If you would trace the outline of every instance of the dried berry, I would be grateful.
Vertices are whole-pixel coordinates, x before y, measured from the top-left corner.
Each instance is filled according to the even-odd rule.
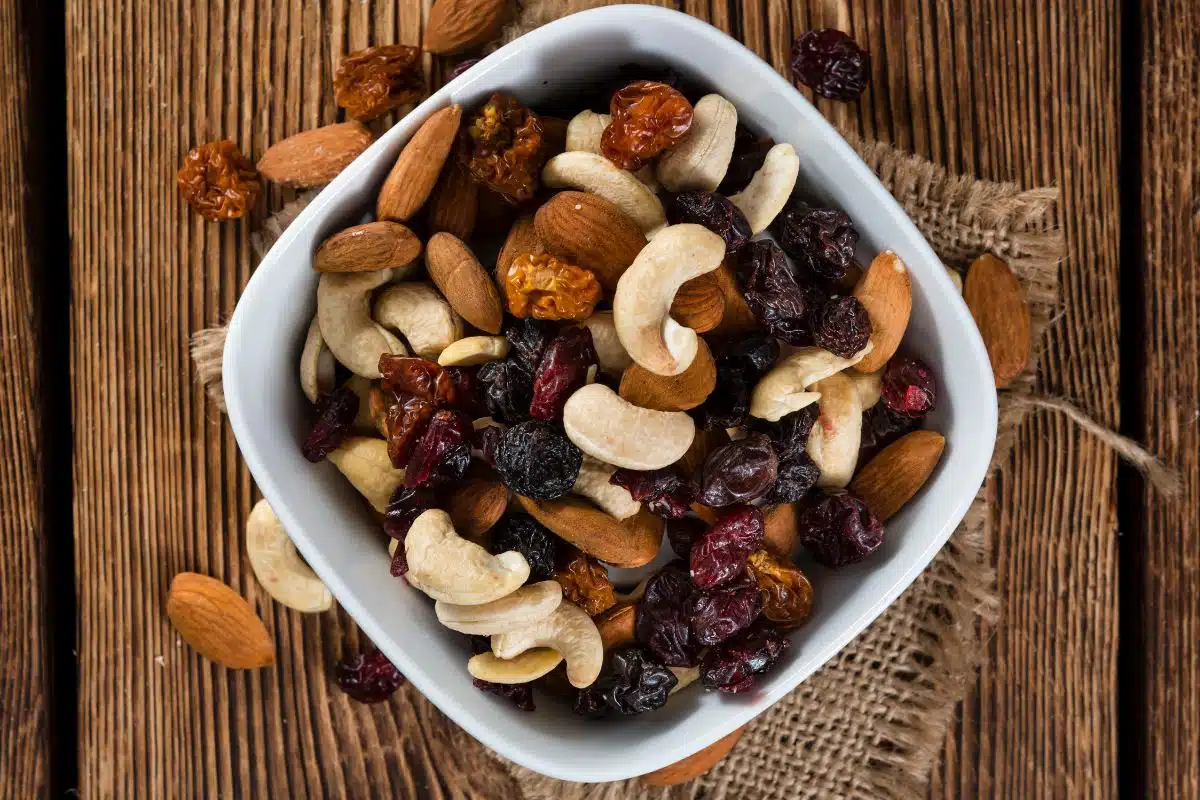
[[[720,585],[734,579],[744,571],[748,555],[762,548],[765,531],[764,519],[761,511],[754,506],[744,505],[726,509],[704,535],[694,543],[689,556],[691,582],[698,588],[706,589]]]
[[[409,488],[442,486],[462,479],[469,467],[471,458],[470,445],[473,434],[471,419],[462,412],[442,408],[433,414],[407,465],[404,485]]]
[[[763,611],[763,599],[758,582],[746,569],[736,577],[722,586],[696,592],[689,601],[686,611],[693,633],[697,641],[706,646],[720,644],[750,627]]]
[[[582,453],[566,436],[550,423],[531,420],[514,425],[505,431],[495,455],[495,468],[506,486],[516,493],[535,499],[546,500],[556,499],[568,493],[575,483],[582,463]]]
[[[576,691],[572,707],[574,713],[585,718],[596,719],[604,717],[610,709],[604,698],[604,686],[596,683],[591,686]]]
[[[508,310],[516,317],[531,317],[544,320],[578,320],[590,317],[603,292],[594,273],[587,269],[573,265],[558,257],[548,254],[521,254],[514,259],[504,277],[503,284]]]
[[[529,411],[535,419],[544,420],[561,419],[566,401],[573,392],[585,385],[589,367],[599,364],[591,332],[587,327],[570,327],[560,332],[547,346],[535,373],[533,388],[533,396]]]
[[[795,503],[806,497],[815,486],[820,476],[820,469],[808,453],[803,451],[780,460],[775,484],[763,499],[765,505],[771,506],[787,503]]]
[[[350,658],[338,661],[335,666],[335,676],[338,686],[353,699],[362,703],[376,703],[385,701],[404,683],[405,679],[398,669],[376,648]]]
[[[542,129],[538,116],[510,95],[498,92],[493,94],[477,115],[472,118],[460,136],[459,160],[467,169],[472,179],[504,197],[510,204],[528,201],[538,188],[541,167]]]
[[[709,526],[701,520],[694,517],[685,517],[677,519],[668,519],[665,526],[666,534],[672,550],[681,559],[688,559],[694,542],[705,534]]]
[[[899,355],[892,358],[885,367],[881,383],[881,400],[889,409],[897,414],[916,419],[922,418],[936,407],[936,384],[932,371],[921,361],[912,357]]]
[[[676,519],[684,516],[695,498],[695,491],[689,482],[674,465],[651,471],[639,471],[622,468],[615,471],[610,478],[610,483],[627,489],[635,501],[644,503],[649,511],[669,519]]]
[[[697,413],[699,424],[705,429],[740,427],[745,421],[749,406],[751,388],[773,366],[779,355],[779,345],[772,337],[762,334],[752,334],[733,342],[723,349],[716,362],[717,378],[714,389]]]
[[[501,684],[493,683],[480,679],[473,679],[472,683],[474,687],[506,699],[512,702],[519,711],[532,712],[536,710],[531,686],[527,683],[519,684]]]
[[[793,626],[800,624],[811,614],[813,602],[813,592],[811,584],[798,567],[789,562],[784,562],[764,549],[751,554],[748,560],[750,570],[756,580],[762,599],[762,613],[765,618],[780,625]]]
[[[854,254],[859,236],[847,213],[837,209],[820,207],[798,201],[790,204],[777,218],[772,226],[772,231],[783,250],[816,277],[831,282],[842,281],[853,262]]]
[[[611,123],[605,128],[601,138],[601,150],[603,155],[623,170],[636,171],[663,151],[679,142],[690,128],[693,116],[693,107],[679,91],[666,84],[652,81],[638,80],[614,93],[610,102]]]
[[[755,418],[751,424],[751,429],[767,436],[781,461],[792,458],[806,451],[808,439],[819,414],[819,407],[814,404],[786,415],[775,422]]]
[[[489,544],[489,551],[494,554],[510,551],[520,552],[525,558],[530,567],[529,582],[549,580],[555,577],[555,571],[558,549],[558,539],[546,528],[529,515],[521,514],[506,515],[492,531]]]
[[[506,319],[502,330],[511,347],[511,357],[520,361],[530,373],[534,373],[550,340],[556,335],[558,326],[552,321],[528,317],[519,319]]]
[[[605,566],[597,560],[574,548],[564,548],[557,561],[557,567],[552,578],[562,586],[564,599],[577,605],[589,615],[594,617],[612,607],[616,602],[614,589]]]
[[[456,399],[454,381],[444,368],[434,361],[413,357],[384,354],[380,357],[379,366],[383,387],[395,393],[411,395],[421,399],[432,402],[439,408],[454,406]]]
[[[850,358],[865,347],[870,337],[871,329],[870,320],[865,307],[858,299],[852,296],[835,296],[828,299],[815,311],[812,323],[813,335],[815,344],[843,358]]]
[[[860,446],[859,464],[866,464],[872,455],[918,427],[920,420],[897,413],[888,408],[882,401],[863,413]]]
[[[745,437],[718,448],[708,455],[702,470],[701,489],[697,499],[704,505],[715,508],[741,503],[745,503],[763,496],[772,488],[776,480],[778,467],[778,457],[766,435],[759,433],[750,433]]]
[[[471,649],[472,655],[477,655],[487,652],[491,652],[491,641],[490,636],[466,634]]]
[[[798,539],[820,564],[835,568],[862,561],[883,543],[884,526],[863,501],[845,490],[826,490],[825,495],[802,513],[798,521]]]
[[[669,564],[647,582],[642,601],[636,605],[635,634],[638,642],[648,647],[661,662],[669,666],[691,666],[696,663],[701,647],[692,634],[684,609],[694,590],[684,561],[677,561]]]
[[[462,411],[473,419],[485,415],[485,410],[482,389],[477,377],[478,367],[448,366],[444,368],[445,374],[449,377],[454,390],[454,407]]]
[[[775,336],[793,345],[803,346],[811,343],[810,315],[820,301],[820,294],[812,287],[798,282],[782,250],[771,240],[758,240],[748,244],[740,254],[739,267],[744,286],[747,304],[760,324]]]
[[[481,453],[484,461],[490,466],[495,466],[495,453],[503,434],[503,428],[496,425],[485,425],[475,430],[473,438],[473,444]]]
[[[775,364],[779,355],[779,345],[772,337],[762,334],[750,334],[731,343],[721,351],[721,361],[736,365],[746,376],[750,383],[757,383]]]
[[[445,79],[446,84],[458,77],[477,64],[482,59],[476,58],[471,58],[460,62],[448,73]]]
[[[314,463],[322,460],[342,443],[358,413],[360,402],[358,395],[349,387],[343,386],[322,398],[317,408],[317,419],[301,447],[302,453],[306,459]]]
[[[386,534],[400,543],[391,559],[391,575],[399,577],[407,573],[408,567],[404,545],[407,534],[416,518],[426,510],[437,507],[437,497],[435,492],[428,488],[412,488],[400,486],[393,493],[388,504],[383,525]]]
[[[771,137],[758,136],[739,123],[736,130],[733,154],[725,175],[717,191],[727,197],[742,191],[751,181],[755,173],[763,166],[767,153],[776,143]]]
[[[779,630],[766,626],[756,626],[738,638],[708,652],[700,668],[700,680],[705,687],[728,693],[740,693],[753,687],[755,680],[754,676],[765,673],[777,664],[790,648],[790,643]]]
[[[792,73],[794,78],[820,95],[829,99],[849,101],[857,99],[866,88],[870,80],[871,64],[869,53],[858,46],[847,33],[835,29],[821,29],[806,32],[794,41],[791,56]]]
[[[492,361],[481,365],[476,377],[483,388],[485,405],[490,415],[497,420],[512,424],[528,419],[533,392],[533,372],[520,361],[511,358],[504,361]]]
[[[735,253],[749,241],[754,233],[741,210],[725,197],[717,193],[697,190],[677,194],[668,209],[668,216],[671,224],[688,223],[698,224],[719,235],[725,241],[727,254]]]
[[[348,117],[364,121],[374,119],[402,105],[414,102],[425,93],[425,79],[420,48],[403,45],[385,45],[365,49],[348,55],[340,62],[334,80],[335,103],[346,110]]]
[[[253,206],[261,190],[261,184],[258,173],[233,142],[225,139],[198,145],[187,154],[177,176],[178,189],[190,207],[206,219],[216,221],[241,218]]]
[[[384,426],[387,435],[389,457],[394,467],[402,469],[406,467],[415,448],[421,440],[436,409],[432,402],[410,395],[406,395],[389,407],[385,417]]]
[[[665,704],[670,692],[679,681],[672,672],[654,659],[654,655],[643,647],[629,646],[613,652],[611,658],[612,673],[603,692],[603,697],[607,705],[621,714],[630,715],[642,713],[660,708]]]

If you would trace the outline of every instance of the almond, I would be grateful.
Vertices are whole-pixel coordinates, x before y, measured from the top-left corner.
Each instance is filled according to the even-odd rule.
[[[296,134],[271,146],[258,162],[257,169],[263,177],[281,185],[302,188],[322,185],[331,181],[373,142],[373,134],[361,122],[346,122],[326,126]]]
[[[324,241],[314,254],[313,267],[320,272],[360,272],[402,267],[412,262],[420,255],[422,248],[421,240],[403,224],[385,221],[380,221],[355,226],[335,234]]]
[[[428,14],[422,47],[431,54],[448,55],[464,51],[493,39],[503,23],[506,10],[506,0],[435,0]]]
[[[426,252],[426,265],[431,278],[453,309],[469,323],[482,331],[493,334],[500,333],[503,315],[501,300],[495,284],[467,246],[459,239],[450,233],[436,233],[428,242]]]
[[[495,525],[506,509],[509,499],[509,491],[501,481],[493,477],[470,476],[456,487],[448,499],[448,511],[456,531],[465,538],[476,540]]]
[[[880,452],[860,470],[849,486],[850,491],[863,500],[881,521],[885,521],[899,511],[922,487],[937,464],[944,449],[945,439],[941,434],[926,430],[918,430],[903,436]]]
[[[516,494],[515,499],[524,510],[557,535],[584,552],[613,566],[627,568],[641,566],[653,560],[659,551],[663,534],[663,519],[645,509],[623,521],[619,521],[582,499],[570,496],[550,501],[540,501]]]
[[[910,274],[902,261],[894,252],[889,250],[881,253],[875,258],[854,288],[853,296],[859,299],[868,313],[871,327],[870,341],[872,345],[872,350],[852,368],[859,373],[873,373],[881,370],[895,353],[906,331],[911,311],[912,301]]]
[[[376,217],[381,220],[407,221],[424,205],[435,185],[451,149],[461,121],[461,106],[453,105],[436,112],[427,119],[404,147],[381,189],[377,201]]]
[[[794,504],[787,503],[774,506],[763,511],[765,524],[764,543],[766,548],[779,557],[790,559],[795,549],[795,543],[798,537],[798,513]]]
[[[744,725],[711,745],[684,759],[668,766],[642,776],[642,780],[649,785],[662,787],[677,785],[691,781],[708,772],[732,750],[740,739],[744,731]]]
[[[634,641],[635,635],[636,603],[621,603],[598,615],[594,620],[602,640],[604,650],[608,651]]]
[[[712,332],[721,335],[729,335],[753,331],[760,327],[746,300],[744,293],[738,282],[727,258],[718,269],[710,273],[716,280],[723,294],[725,306],[721,322]]]
[[[684,411],[700,406],[714,389],[716,382],[716,366],[709,348],[703,339],[698,339],[698,348],[692,363],[683,373],[673,376],[664,376],[653,373],[635,363],[624,371],[619,388],[620,396],[636,406],[661,411]]]
[[[967,272],[963,288],[963,297],[973,316],[987,350],[995,378],[997,388],[1003,388],[1024,371],[1031,354],[1031,327],[1030,314],[1023,289],[1018,280],[1006,263],[990,254],[985,254],[974,261]]]
[[[713,271],[688,281],[681,285],[675,296],[670,311],[672,317],[678,322],[700,333],[712,331],[720,325],[725,313],[726,302],[720,278]]]
[[[646,238],[639,226],[614,204],[596,195],[573,191],[563,191],[554,196],[539,209],[535,218],[536,233],[548,251],[594,272],[605,291],[613,292],[620,277],[646,244]]]
[[[227,585],[213,578],[195,573],[183,572],[173,578],[167,597],[166,612],[174,627],[189,645],[207,659],[223,666],[241,669],[272,665],[275,659],[273,642],[263,622],[255,613],[249,603]]]
[[[496,271],[495,275],[497,283],[502,283],[503,279],[512,263],[518,255],[527,254],[540,254],[545,252],[545,246],[537,235],[533,216],[519,217],[513,224],[496,259]]]
[[[460,166],[455,160],[445,166],[430,199],[430,233],[446,232],[466,241],[474,231],[478,209],[478,184],[471,180],[465,169]]]

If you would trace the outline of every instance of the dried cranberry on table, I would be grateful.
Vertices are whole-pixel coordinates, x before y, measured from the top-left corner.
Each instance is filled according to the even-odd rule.
[[[753,232],[743,212],[724,196],[713,192],[697,190],[680,193],[675,196],[668,208],[668,219],[671,224],[689,223],[698,224],[719,235],[725,242],[727,254],[735,253],[746,245],[751,239]]]
[[[742,573],[750,554],[762,548],[765,534],[765,524],[762,512],[754,506],[742,505],[725,509],[705,534],[693,544],[689,557],[691,583],[699,588],[706,589],[726,583]]]
[[[686,565],[681,561],[673,561],[647,581],[643,599],[636,605],[635,634],[638,643],[647,646],[664,665],[681,667],[692,666],[697,662],[701,648],[692,633],[684,608],[694,591]]]
[[[521,362],[531,374],[535,371],[549,342],[555,337],[558,327],[554,321],[526,317],[505,319],[502,332],[511,345],[511,357]]]
[[[404,575],[408,569],[404,546],[407,534],[416,518],[426,510],[438,506],[437,494],[430,488],[411,488],[401,485],[393,492],[386,510],[383,526],[384,531],[390,538],[398,540],[399,544],[392,558],[391,575],[398,577]]]
[[[778,457],[768,437],[760,433],[750,433],[745,437],[718,448],[709,454],[701,471],[701,490],[697,498],[702,504],[715,508],[748,502],[763,496],[774,486],[777,477]]]
[[[881,399],[884,405],[897,414],[916,419],[922,418],[935,408],[937,395],[936,382],[931,370],[921,360],[908,356],[896,355],[885,366],[881,382]]]
[[[789,561],[782,560],[765,550],[752,553],[748,560],[750,571],[755,578],[763,599],[763,617],[779,625],[794,626],[806,620],[811,613],[813,602],[813,592],[811,584],[801,570]]]
[[[678,143],[690,129],[694,113],[692,104],[676,89],[661,82],[638,80],[612,94],[609,110],[612,120],[601,136],[601,151],[604,156],[622,169],[635,172],[666,149]]]
[[[776,143],[773,138],[757,135],[739,123],[736,129],[733,153],[725,175],[717,191],[723,196],[731,196],[743,190],[751,181],[755,173],[763,166],[767,153]]]
[[[514,492],[537,500],[554,500],[570,492],[577,478],[582,462],[582,452],[560,431],[550,423],[532,420],[509,427],[504,433],[495,454],[495,468],[505,485]]]
[[[405,681],[403,674],[376,648],[349,658],[338,661],[335,666],[335,678],[339,687],[353,699],[362,703],[378,703],[387,700]]]
[[[519,684],[501,684],[489,682],[481,679],[472,679],[472,685],[476,688],[508,700],[520,711],[531,712],[536,711],[531,685],[527,683]]]
[[[720,586],[696,592],[689,601],[686,610],[690,625],[697,641],[706,646],[718,645],[751,626],[763,611],[763,599],[758,580],[748,570],[743,569],[742,573],[730,581]]]
[[[564,406],[569,396],[575,391],[585,385],[588,369],[598,364],[598,357],[593,344],[591,330],[582,326],[563,329],[547,346],[535,372],[530,413],[535,419],[544,420],[561,419]]]
[[[791,54],[791,65],[794,78],[820,95],[829,99],[849,101],[857,99],[866,88],[870,80],[871,64],[869,52],[859,47],[849,35],[837,29],[821,29],[806,32],[794,41]]]
[[[342,386],[321,399],[317,409],[317,418],[301,447],[302,453],[306,459],[314,463],[323,460],[342,443],[348,433],[359,411],[360,399],[350,387]]]
[[[533,369],[513,357],[503,361],[492,361],[481,365],[476,377],[483,390],[484,402],[489,414],[498,421],[513,424],[529,419],[529,409],[533,394]]]
[[[611,672],[602,695],[607,705],[621,714],[633,715],[661,708],[666,702],[671,690],[678,684],[678,678],[665,666],[657,662],[652,653],[643,647],[629,646],[611,653]]]
[[[688,559],[694,542],[704,535],[708,527],[702,520],[692,517],[683,517],[678,519],[668,519],[665,525],[666,534],[671,547],[675,554],[682,559]]]
[[[707,653],[700,667],[700,681],[705,687],[728,693],[738,693],[746,691],[754,686],[756,675],[764,674],[776,665],[790,649],[790,642],[781,631],[772,627],[759,625],[753,628],[737,638],[711,650]]]
[[[782,250],[771,240],[757,240],[748,244],[739,255],[739,271],[744,285],[747,304],[757,320],[768,332],[790,344],[801,346],[812,344],[810,321],[813,311],[823,299],[822,294],[814,287],[799,283]]]
[[[348,55],[341,60],[333,81],[336,104],[345,109],[350,118],[365,121],[374,119],[402,105],[417,101],[426,91],[421,48],[403,45],[385,45],[365,49]]]
[[[813,335],[815,344],[843,358],[850,358],[867,346],[871,332],[871,324],[866,308],[855,296],[836,296],[828,299],[816,309],[812,323]]]
[[[816,561],[826,566],[836,568],[859,562],[876,550],[884,541],[884,526],[862,500],[845,490],[826,490],[823,496],[804,511],[798,519],[798,540],[812,554]]]
[[[854,262],[854,254],[859,236],[847,213],[837,209],[814,206],[802,201],[794,201],[785,208],[772,224],[771,230],[783,251],[815,277],[833,283],[843,279]]]
[[[554,579],[558,552],[558,539],[554,535],[531,516],[523,514],[506,515],[491,532],[488,551],[494,555],[509,551],[519,552],[524,556],[530,567],[529,582],[534,582]]]
[[[261,190],[261,181],[254,167],[231,140],[220,140],[199,145],[188,152],[176,178],[179,191],[189,206],[207,220],[220,221],[241,218],[254,205]]]
[[[684,516],[688,511],[695,496],[694,490],[687,478],[674,466],[670,466],[650,471],[639,471],[622,468],[615,471],[610,478],[610,483],[627,489],[634,500],[645,504],[649,511],[669,519],[676,519]]]

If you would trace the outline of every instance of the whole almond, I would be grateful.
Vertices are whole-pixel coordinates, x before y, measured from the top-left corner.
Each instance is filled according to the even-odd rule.
[[[662,787],[677,785],[691,781],[708,772],[732,750],[740,739],[745,727],[741,727],[709,746],[686,758],[660,769],[642,776],[642,780],[649,785]]]
[[[494,477],[470,476],[453,490],[446,505],[456,531],[465,538],[474,539],[479,537],[494,526],[506,509],[509,499],[509,491],[501,481]]]
[[[681,285],[675,296],[670,311],[671,316],[679,323],[701,333],[712,331],[720,325],[725,313],[726,303],[721,281],[715,272],[710,272],[688,281]]]
[[[765,526],[764,539],[765,548],[781,558],[791,558],[798,535],[798,513],[794,504],[786,503],[767,508],[763,513]]]
[[[535,218],[536,233],[548,252],[564,257],[572,263],[592,270],[606,292],[613,292],[620,277],[646,244],[646,238],[639,226],[614,204],[596,195],[573,191],[563,191],[554,196],[539,209]]]
[[[436,112],[425,121],[404,147],[380,191],[377,201],[376,217],[381,220],[407,221],[424,205],[435,185],[451,149],[461,121],[461,106],[453,105]]]
[[[353,121],[330,125],[298,133],[271,146],[258,161],[257,169],[264,178],[284,186],[304,188],[322,185],[330,182],[373,142],[373,135],[361,122]]]
[[[616,567],[630,568],[645,565],[654,559],[660,549],[663,533],[663,519],[645,509],[623,521],[619,521],[582,499],[570,496],[548,501],[539,501],[520,495],[514,496],[521,508],[554,533],[585,553]]]
[[[991,254],[985,254],[974,261],[967,272],[963,288],[963,296],[980,332],[991,362],[997,388],[1005,387],[1026,368],[1031,352],[1031,327],[1030,314],[1023,289],[1008,265]]]
[[[860,470],[848,488],[867,505],[881,521],[885,521],[899,511],[922,487],[939,461],[945,445],[945,437],[933,431],[919,430],[903,436],[880,452]]]
[[[469,323],[482,331],[493,334],[500,333],[503,316],[503,308],[496,285],[467,246],[459,239],[451,234],[442,232],[431,237],[426,247],[426,265],[431,278],[453,309]]]
[[[505,0],[436,0],[429,10],[422,47],[428,52],[441,55],[455,54],[484,43],[494,38],[503,22],[506,9]]]
[[[725,308],[720,324],[712,332],[721,335],[731,335],[753,331],[760,327],[746,300],[744,293],[727,258],[718,269],[710,273],[716,280],[724,296]]]
[[[378,221],[355,226],[334,234],[323,242],[314,255],[313,268],[320,272],[360,272],[401,267],[411,263],[420,255],[422,248],[421,240],[408,228],[398,223],[386,221]]]
[[[478,209],[478,184],[471,180],[465,169],[455,161],[450,162],[444,168],[430,199],[430,229],[432,233],[446,232],[466,241],[474,231]]]
[[[537,234],[533,216],[524,216],[517,219],[512,225],[496,260],[496,266],[495,277],[498,284],[502,283],[505,276],[514,259],[519,255],[526,254],[541,254],[545,252],[545,246]]]
[[[697,352],[691,364],[683,373],[673,376],[658,375],[634,363],[624,371],[619,388],[619,396],[639,407],[662,411],[684,411],[700,406],[716,386],[716,366],[709,348],[703,339],[698,339]]]
[[[595,617],[594,621],[600,634],[605,652],[633,641],[635,637],[636,603],[620,603]]]
[[[226,667],[242,669],[272,665],[275,659],[273,642],[263,622],[255,613],[248,602],[227,585],[213,578],[195,573],[183,572],[173,578],[167,597],[166,612],[173,625],[187,644],[209,660]]]
[[[889,250],[881,253],[874,259],[854,289],[853,296],[859,299],[869,315],[871,328],[870,341],[873,346],[870,352],[854,366],[854,370],[864,374],[880,371],[896,352],[907,328],[912,306],[911,282],[909,272],[900,258],[893,252]]]

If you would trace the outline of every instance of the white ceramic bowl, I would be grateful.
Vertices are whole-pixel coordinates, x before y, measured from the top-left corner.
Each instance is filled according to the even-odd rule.
[[[330,184],[285,233],[257,269],[237,306],[224,353],[224,390],[233,429],[249,469],[303,555],[361,627],[427,698],[479,740],[504,756],[540,773],[575,781],[609,781],[646,773],[688,756],[749,721],[804,680],[874,620],[922,571],[962,518],[985,475],[996,432],[996,399],[988,359],[971,317],[938,260],[903,211],[839,135],[798,92],[753,53],[714,28],[682,14],[648,6],[612,6],[579,14],[548,25],[499,50],[435,94],[386,134]],[[389,574],[384,538],[358,495],[330,463],[309,464],[299,452],[311,412],[297,382],[298,357],[314,307],[317,276],[311,268],[311,254],[323,239],[374,207],[375,194],[404,143],[430,113],[454,101],[470,108],[501,88],[534,105],[629,62],[667,64],[730,99],[749,126],[794,145],[801,161],[800,181],[819,196],[849,213],[861,235],[861,258],[891,247],[913,272],[914,306],[905,347],[933,365],[939,378],[939,407],[927,425],[945,434],[948,443],[940,466],[917,498],[887,524],[887,543],[864,563],[833,572],[805,563],[816,591],[813,617],[792,636],[792,653],[747,695],[727,696],[692,688],[652,714],[590,723],[575,717],[565,703],[544,697],[533,714],[518,712],[502,700],[472,688],[465,639],[439,626],[430,601]]]

